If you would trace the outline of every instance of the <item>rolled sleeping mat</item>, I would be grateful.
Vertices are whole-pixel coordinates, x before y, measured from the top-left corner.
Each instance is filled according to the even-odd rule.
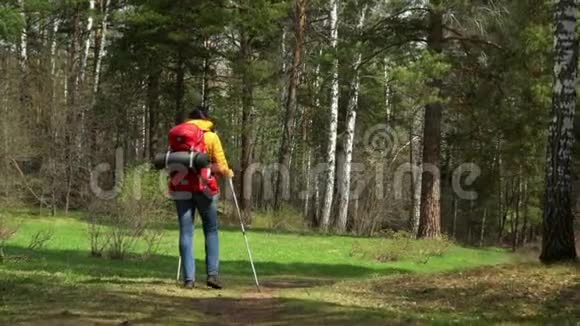
[[[211,163],[208,153],[190,152],[180,151],[182,152],[172,152],[160,153],[156,155],[152,162],[154,168],[159,170],[167,168],[171,165],[176,164],[182,165],[188,168],[196,170],[203,168],[209,167]]]

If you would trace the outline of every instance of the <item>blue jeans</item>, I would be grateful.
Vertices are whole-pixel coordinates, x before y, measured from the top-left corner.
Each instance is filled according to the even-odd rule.
[[[205,252],[206,272],[208,276],[215,276],[218,274],[219,256],[218,227],[217,222],[217,196],[212,199],[207,198],[204,194],[193,193],[191,199],[179,200],[175,200],[176,204],[179,223],[179,246],[180,256],[182,260],[182,274],[185,282],[195,280],[195,261],[193,255],[193,242],[194,216],[196,208],[199,211],[202,221],[205,240]]]

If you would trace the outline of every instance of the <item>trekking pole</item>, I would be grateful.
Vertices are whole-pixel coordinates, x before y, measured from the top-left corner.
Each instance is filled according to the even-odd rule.
[[[245,241],[245,243],[249,258],[255,281],[256,286],[258,291],[260,292],[260,287],[252,256],[244,225],[241,213],[235,192],[235,190],[233,184],[232,178],[227,178],[229,179],[229,183],[233,196],[234,201],[239,219],[243,236]]]
[[[181,259],[181,255],[179,258],[177,272],[176,281],[179,282],[180,275],[181,269],[182,260]]]

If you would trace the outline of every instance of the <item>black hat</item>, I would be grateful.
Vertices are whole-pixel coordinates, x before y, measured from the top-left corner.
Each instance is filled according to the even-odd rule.
[[[189,114],[189,118],[192,119],[201,119],[206,120],[210,118],[209,113],[209,107],[200,105],[197,105]]]

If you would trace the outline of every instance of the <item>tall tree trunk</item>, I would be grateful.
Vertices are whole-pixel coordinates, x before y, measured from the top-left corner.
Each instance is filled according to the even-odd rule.
[[[440,169],[441,134],[442,104],[437,102],[426,105],[425,112],[423,146],[423,168],[420,223],[418,233],[418,238],[438,238],[441,234],[440,201]],[[435,53],[442,53],[443,29],[441,4],[439,0],[435,1],[431,1],[432,5],[430,16],[430,33],[428,39],[428,46],[431,51]],[[437,80],[433,82],[440,91],[442,82]]]
[[[541,261],[545,263],[549,263],[576,259],[577,255],[574,238],[574,217],[572,211],[570,172],[571,155],[574,142],[573,131],[576,102],[576,88],[578,53],[578,47],[576,35],[576,16],[577,6],[575,0],[554,0],[555,51],[554,62],[554,79],[552,103],[552,120],[549,131],[548,144],[543,219],[543,231]]]
[[[458,211],[458,202],[457,197],[454,193],[453,195],[453,216],[452,229],[452,233],[451,235],[452,239],[456,240],[457,221]]]
[[[519,241],[519,237],[520,211],[522,196],[521,198],[522,191],[521,174],[521,168],[520,170],[520,176],[518,176],[517,187],[517,193],[515,202],[515,206],[514,210],[515,214],[514,226],[513,231],[512,248],[514,251],[517,249]]]
[[[18,4],[20,11],[21,19],[24,25],[22,29],[20,34],[19,47],[19,52],[18,59],[20,71],[20,103],[22,112],[26,112],[31,109],[30,106],[30,91],[28,83],[29,76],[28,65],[28,35],[27,18],[25,8],[25,4],[24,0],[18,0]]]
[[[79,147],[80,143],[81,123],[80,125],[82,112],[76,107],[77,102],[79,67],[79,43],[81,26],[79,5],[77,4],[74,9],[72,21],[72,36],[69,44],[65,82],[65,93],[67,108],[65,130],[65,150],[66,152],[65,159],[67,163],[66,171],[65,214],[68,214],[71,202],[71,198],[73,191],[73,187],[80,158],[80,151]]]
[[[386,121],[390,123],[392,116],[392,99],[391,101],[392,94],[389,75],[389,67],[388,62],[389,62],[387,57],[386,56],[383,60],[383,64],[384,86],[384,102],[386,114]]]
[[[521,246],[525,246],[527,241],[528,232],[527,232],[529,217],[529,206],[528,208],[529,202],[528,185],[528,181],[527,179],[524,183],[523,194],[523,200],[522,204],[523,210],[523,222],[521,234],[521,240],[520,244]]]
[[[102,7],[103,17],[101,23],[100,33],[96,47],[95,60],[94,72],[93,87],[93,93],[95,97],[98,93],[100,88],[100,80],[102,61],[105,53],[105,49],[106,39],[108,28],[108,20],[110,8],[110,4],[111,0],[105,0]]]
[[[346,231],[348,219],[348,212],[350,195],[351,177],[351,169],[356,119],[358,104],[360,84],[360,66],[362,62],[362,51],[358,50],[353,66],[355,73],[354,79],[351,86],[351,96],[348,103],[346,121],[346,131],[344,137],[343,152],[344,150],[344,161],[342,165],[342,170],[339,174],[340,178],[339,193],[338,215],[337,222],[337,231],[342,232]],[[362,33],[366,17],[367,5],[363,5],[357,26],[358,33]]]
[[[202,73],[201,92],[201,103],[204,107],[209,105],[210,83],[210,71],[211,67],[210,52],[210,48],[211,44],[209,39],[204,40],[204,41],[204,47],[207,53],[207,55],[203,59],[203,69]]]
[[[310,151],[308,150],[306,154],[306,162],[303,176],[305,179],[305,192],[306,194],[303,200],[303,215],[306,222],[308,222],[310,203],[311,179],[311,177],[310,179],[311,169],[311,163],[312,155]]]
[[[86,37],[84,41],[84,45],[82,54],[81,58],[80,73],[79,81],[83,84],[85,77],[85,71],[87,66],[90,49],[91,42],[93,30],[94,18],[93,18],[95,7],[95,0],[89,0],[89,8],[86,29]]]
[[[337,138],[338,109],[339,101],[339,91],[338,68],[339,63],[337,51],[338,37],[338,0],[330,0],[330,24],[329,22],[330,34],[331,48],[335,57],[333,61],[331,72],[331,92],[330,115],[328,135],[328,146],[326,158],[327,167],[326,174],[326,186],[324,192],[324,197],[321,218],[321,229],[326,232],[329,226],[333,200],[335,179],[335,158]]]
[[[56,71],[56,64],[57,60],[56,56],[57,46],[57,35],[59,28],[60,24],[60,20],[58,19],[54,19],[52,26],[51,42],[50,49],[50,70],[53,86],[56,79],[55,73]]]
[[[158,143],[160,131],[160,123],[159,119],[160,107],[160,86],[161,70],[159,69],[152,68],[147,80],[147,100],[148,122],[148,142],[147,140],[148,147],[147,151],[150,159],[152,159],[158,150],[160,149]]]
[[[251,208],[252,204],[251,179],[247,180],[243,175],[247,172],[252,160],[252,155],[254,143],[254,115],[253,92],[254,90],[252,81],[249,74],[249,69],[251,69],[251,48],[249,36],[242,32],[241,39],[241,56],[242,86],[242,120],[241,171],[241,192],[242,196],[241,201],[241,208],[244,221],[249,224],[251,223]],[[245,185],[246,181],[251,184]]]
[[[184,104],[185,90],[185,58],[183,53],[183,49],[178,49],[177,60],[176,74],[175,99],[175,125],[179,124],[185,120]]]
[[[409,224],[413,237],[417,237],[420,219],[420,214],[422,175],[421,167],[422,163],[421,153],[420,148],[421,142],[419,139],[417,147],[413,145],[414,141],[414,121],[411,125],[409,132],[410,146],[409,153],[410,151],[410,163],[412,167],[411,176],[412,179],[410,184],[411,188],[411,199],[410,222]]]
[[[320,204],[321,200],[320,189],[321,177],[317,170],[317,173],[308,177],[313,177],[313,205],[312,212],[310,215],[310,225],[314,228],[320,226],[320,214],[322,205]],[[315,95],[314,102],[314,110],[318,112],[321,108],[320,101],[321,84],[320,63],[317,63],[315,67],[314,74],[314,78],[313,87]],[[318,50],[318,57],[322,56],[322,48]],[[311,155],[316,152],[316,148],[311,150]],[[312,124],[312,120],[310,117],[307,123]]]
[[[297,104],[297,90],[299,86],[300,80],[303,52],[306,17],[306,12],[307,0],[295,0],[295,22],[294,26],[295,32],[295,41],[293,53],[293,59],[288,87],[288,91],[286,101],[286,106],[285,121],[282,135],[282,139],[278,161],[283,171],[287,169],[290,170],[290,163],[292,155],[293,142],[296,124]],[[275,209],[279,209],[284,195],[288,190],[283,188],[290,186],[285,184],[286,178],[278,176],[274,200],[274,205]]]
[[[483,213],[483,215],[481,225],[480,233],[479,246],[482,247],[484,246],[485,240],[485,228],[487,216],[487,207],[485,207]]]

